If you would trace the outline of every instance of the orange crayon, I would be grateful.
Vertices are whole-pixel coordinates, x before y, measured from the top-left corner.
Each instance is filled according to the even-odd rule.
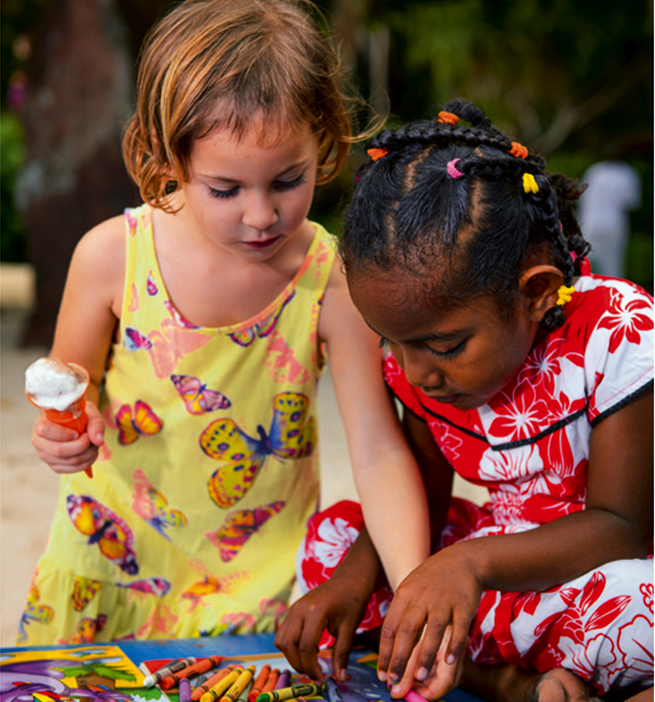
[[[177,672],[171,674],[165,677],[160,683],[160,687],[164,690],[168,690],[177,686],[181,679],[190,677],[201,674],[218,665],[224,658],[223,656],[213,656],[201,659]]]
[[[272,691],[274,688],[278,680],[280,674],[280,670],[276,668],[273,668],[270,673],[266,682],[260,693],[261,694]]]
[[[263,690],[263,688],[266,683],[271,671],[271,664],[264,664],[262,667],[255,680],[251,691],[248,698],[248,702],[255,702],[256,698]]]

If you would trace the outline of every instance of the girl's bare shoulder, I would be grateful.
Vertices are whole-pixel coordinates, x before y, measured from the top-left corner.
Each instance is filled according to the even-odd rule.
[[[102,292],[112,298],[119,296],[122,291],[125,263],[125,219],[120,215],[104,221],[91,229],[81,238],[76,247],[71,264],[69,278],[86,283],[93,283],[93,288]]]

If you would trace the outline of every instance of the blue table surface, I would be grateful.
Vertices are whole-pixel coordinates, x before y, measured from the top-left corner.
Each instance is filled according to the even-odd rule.
[[[240,635],[186,639],[123,641],[106,642],[106,645],[117,645],[137,666],[146,660],[172,658],[181,658],[189,656],[201,657],[213,655],[221,655],[226,657],[253,654],[279,653],[274,644],[274,634],[244,634]],[[485,702],[478,697],[458,689],[452,691],[442,698],[447,702]],[[27,648],[1,648],[2,653],[23,650],[54,650],[69,647],[67,646],[36,646]],[[382,682],[379,689],[384,690]],[[79,649],[84,646],[74,646]]]

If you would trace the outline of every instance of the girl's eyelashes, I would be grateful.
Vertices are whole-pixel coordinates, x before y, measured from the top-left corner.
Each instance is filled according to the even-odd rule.
[[[220,190],[213,188],[209,187],[209,193],[211,197],[219,199],[228,199],[234,197],[239,192],[239,188],[235,187],[228,190]]]
[[[447,360],[451,359],[455,357],[462,352],[466,344],[466,339],[454,347],[445,351],[439,351],[432,348],[428,345],[427,348],[431,354],[442,360]]]
[[[274,183],[274,189],[278,191],[284,191],[293,189],[302,185],[306,183],[306,176],[304,172],[299,175],[299,176],[292,180],[288,181],[281,180]]]
[[[275,181],[272,186],[273,190],[280,192],[284,192],[298,187],[306,183],[306,176],[304,172],[297,177],[290,181],[282,180]],[[223,190],[209,187],[209,192],[210,196],[219,199],[229,199],[236,196],[240,191],[240,186],[236,186],[227,190]]]

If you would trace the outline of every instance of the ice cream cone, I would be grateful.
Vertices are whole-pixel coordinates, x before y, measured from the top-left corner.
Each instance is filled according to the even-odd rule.
[[[85,410],[86,402],[84,396],[89,384],[90,380],[88,372],[80,365],[73,363],[67,363],[69,369],[73,370],[80,380],[80,389],[81,395],[62,410],[46,407],[37,400],[34,395],[26,390],[25,394],[27,398],[33,405],[42,410],[49,420],[59,425],[68,427],[76,431],[80,434],[85,431],[87,424],[87,416]],[[89,477],[93,477],[92,468],[90,467],[84,470]]]

